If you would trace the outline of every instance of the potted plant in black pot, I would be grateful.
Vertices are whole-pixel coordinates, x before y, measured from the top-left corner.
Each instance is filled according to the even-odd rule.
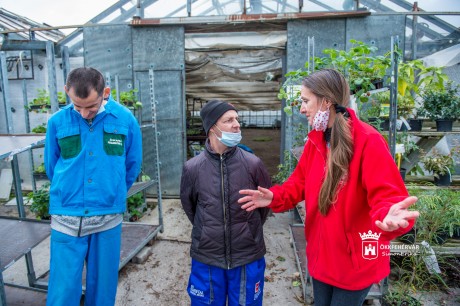
[[[38,180],[39,179],[48,179],[45,168],[44,163],[41,163],[40,165],[35,168],[33,173],[33,177]]]
[[[422,127],[422,120],[423,114],[418,112],[418,108],[420,106],[422,90],[427,90],[431,89],[436,90],[443,90],[445,81],[448,80],[448,76],[443,72],[443,67],[431,66],[427,67],[420,59],[403,62],[398,63],[398,83],[397,87],[398,95],[398,109],[400,104],[403,106],[407,104],[412,106],[412,111],[407,113],[405,118],[411,128],[411,131],[421,131]]]
[[[50,96],[47,90],[45,89],[37,89],[37,97],[30,101],[28,105],[28,110],[30,111],[41,112],[45,112],[49,109],[51,108]],[[62,92],[57,92],[57,97],[59,106],[65,106],[66,104],[66,97],[64,93]]]
[[[442,132],[452,131],[452,126],[454,121],[460,118],[460,88],[458,85],[454,85],[452,82],[448,82],[444,89],[434,89],[434,88],[426,90],[422,95],[423,102],[423,106],[418,112],[431,119],[436,121],[437,131],[444,131]]]
[[[454,147],[448,154],[444,154],[440,153],[437,149],[433,149],[432,154],[430,155],[426,155],[422,160],[423,165],[426,170],[433,173],[434,177],[434,183],[438,186],[450,186],[452,179],[452,175],[454,171],[455,162],[453,157],[458,154],[458,147]]]

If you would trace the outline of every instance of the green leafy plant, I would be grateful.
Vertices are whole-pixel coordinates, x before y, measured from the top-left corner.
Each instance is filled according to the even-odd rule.
[[[34,172],[37,173],[43,174],[46,173],[45,167],[44,163],[42,163],[37,167],[35,168]]]
[[[28,110],[35,110],[40,109],[38,110],[46,111],[46,109],[50,108],[51,103],[50,96],[47,90],[43,89],[37,89],[37,97],[35,98],[30,102],[29,103]],[[66,97],[64,93],[62,92],[57,92],[57,95],[58,103],[62,105],[62,104],[66,104]]]
[[[357,40],[351,39],[350,42],[352,45],[349,51],[333,49],[326,49],[322,51],[327,56],[321,58],[315,57],[315,70],[326,68],[334,68],[343,74],[346,78],[349,84],[351,91],[360,102],[367,102],[369,98],[369,91],[376,89],[376,84],[383,82],[387,72],[391,65],[391,61],[390,54],[380,55],[375,55],[378,48]]]
[[[440,175],[447,175],[450,171],[451,175],[454,171],[455,162],[454,157],[459,154],[459,146],[452,148],[448,154],[441,154],[437,149],[433,149],[432,154],[430,155],[425,155],[422,160],[424,167],[427,171],[433,172],[434,176],[438,177],[438,179]]]
[[[411,189],[410,194],[418,197],[418,202],[416,203],[414,208],[420,212],[420,216],[417,221],[416,226],[416,236],[417,240],[422,241],[424,240],[431,244],[438,244],[441,242],[440,233],[447,233],[451,238],[454,234],[454,229],[460,225],[460,195],[457,191],[443,188],[437,190]]]
[[[129,215],[129,220],[132,221],[136,221],[140,219],[143,215],[146,209],[145,206],[143,209],[144,203],[144,197],[142,191],[131,196],[127,199],[127,208]]]
[[[32,133],[46,133],[47,127],[46,128],[46,123],[42,123],[42,124],[36,127],[31,130]]]
[[[391,60],[389,54],[381,55],[375,55],[377,48],[360,41],[352,39],[350,41],[352,45],[348,51],[335,49],[325,49],[321,52],[326,55],[322,57],[314,57],[315,67],[310,67],[307,62],[304,68],[289,72],[285,75],[286,79],[279,91],[278,98],[286,100],[286,106],[284,110],[287,114],[292,114],[292,107],[300,107],[300,100],[299,102],[301,80],[310,73],[304,69],[311,70],[318,70],[326,68],[334,68],[343,74],[349,83],[351,92],[355,95],[356,99],[361,103],[368,102],[370,94],[369,91],[377,88],[377,84],[382,84],[386,75],[387,70],[391,65]]]
[[[390,289],[383,297],[383,305],[390,306],[399,306],[403,305],[408,306],[420,306],[422,305],[420,301],[412,297],[411,292],[412,291],[404,286],[397,284]]]
[[[28,193],[27,197],[29,201],[33,201],[30,207],[30,211],[34,213],[37,219],[42,220],[50,220],[49,209],[49,191],[50,183],[45,184],[34,192]]]
[[[28,104],[30,105],[41,105],[39,106],[46,105],[50,105],[50,97],[48,93],[45,89],[37,89],[37,93],[38,91],[37,97],[32,100],[33,101]]]
[[[444,90],[445,84],[448,80],[448,76],[443,71],[443,67],[429,66],[430,67],[425,66],[422,60],[417,59],[412,61],[402,62],[398,63],[398,84],[397,88],[398,94],[398,108],[400,104],[405,104],[415,106],[418,98],[422,93],[423,91],[432,90]],[[408,114],[415,118],[420,114],[415,111]]]
[[[413,253],[405,253],[400,256],[391,256],[390,292],[384,297],[388,299],[387,305],[418,305],[416,304],[400,304],[404,301],[415,303],[413,299],[407,297],[416,293],[420,300],[425,293],[442,290],[448,290],[451,283],[457,283],[454,277],[460,273],[457,257],[437,251],[441,249],[436,245],[443,244],[448,234],[452,236],[460,221],[460,196],[456,190],[442,189],[434,190],[420,187],[410,189],[410,194],[419,197],[413,208],[421,213],[414,227],[415,240],[417,247]],[[439,271],[434,271],[429,266],[433,255],[436,256],[436,261],[439,267]],[[419,242],[426,241],[433,248],[434,254]]]
[[[454,85],[452,82],[448,82],[444,89],[429,89],[425,91],[422,95],[423,103],[423,108],[419,110],[419,114],[427,117],[433,120],[442,119],[450,119],[455,120],[460,118],[460,88],[458,85]]]
[[[297,164],[297,160],[292,156],[290,152],[286,150],[285,152],[284,150],[284,156],[283,163],[278,165],[278,171],[273,177],[273,182],[279,184],[281,184],[286,181],[287,178],[291,175],[292,171],[295,167]]]
[[[142,102],[138,101],[137,96],[138,89],[131,89],[133,90],[125,91],[121,91],[120,94],[120,100],[119,102],[123,105],[129,108],[137,109],[142,107]],[[118,95],[116,89],[112,89],[111,93],[114,98]]]

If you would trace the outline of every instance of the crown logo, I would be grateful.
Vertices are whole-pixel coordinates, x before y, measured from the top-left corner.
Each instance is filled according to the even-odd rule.
[[[370,239],[374,240],[378,240],[381,234],[382,233],[378,233],[377,235],[377,232],[373,233],[371,232],[373,231],[369,230],[368,233],[359,233],[360,236],[362,240],[366,240]]]

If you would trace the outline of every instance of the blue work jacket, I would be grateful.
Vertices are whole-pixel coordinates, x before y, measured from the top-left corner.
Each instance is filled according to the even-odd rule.
[[[98,114],[90,124],[74,110],[73,104],[68,105],[53,115],[48,122],[44,157],[46,172],[51,182],[50,193],[50,203],[49,214],[53,214],[77,216],[89,216],[122,213],[126,210],[126,199],[127,191],[140,173],[142,158],[142,138],[139,126],[136,119],[128,109],[110,98],[105,107],[105,111]]]

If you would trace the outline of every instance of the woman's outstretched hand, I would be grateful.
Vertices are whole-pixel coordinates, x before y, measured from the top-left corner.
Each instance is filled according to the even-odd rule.
[[[407,208],[416,203],[418,199],[414,196],[410,196],[400,202],[392,205],[387,215],[382,222],[377,220],[375,223],[381,230],[390,232],[396,230],[400,228],[406,228],[409,224],[409,220],[416,219],[419,215],[419,211],[409,211]]]
[[[246,195],[238,200],[238,203],[242,204],[241,208],[247,211],[251,211],[255,209],[268,206],[271,202],[273,198],[273,193],[268,189],[259,186],[257,190],[253,190],[247,189],[238,191],[241,194]]]

